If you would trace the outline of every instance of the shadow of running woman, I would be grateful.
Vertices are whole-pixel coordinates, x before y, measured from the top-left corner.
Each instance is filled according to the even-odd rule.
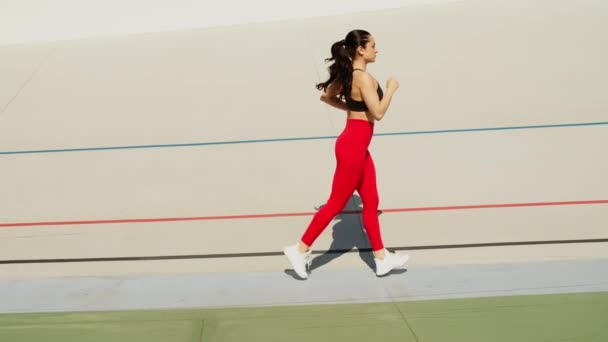
[[[371,248],[371,244],[364,229],[361,208],[362,210],[362,202],[360,198],[357,194],[353,194],[345,207],[334,219],[338,221],[332,228],[332,242],[329,248],[325,253],[313,258],[308,271],[312,271],[325,265],[344,254],[349,252],[356,248],[360,257],[370,270],[375,271],[375,265],[374,256]],[[285,273],[291,276],[295,279],[302,280],[292,269],[286,269]],[[386,274],[402,274],[408,271],[406,269],[396,269]],[[322,205],[315,210],[319,210],[325,205]],[[378,216],[383,213],[378,209]]]
[[[368,267],[373,271],[375,270],[374,258],[367,235],[364,229],[361,211],[362,206],[362,202],[360,198],[357,194],[353,194],[345,207],[334,219],[339,221],[332,227],[332,236],[333,240],[328,251],[318,256],[313,259],[310,268],[310,272],[325,265],[335,259],[355,248],[359,251],[359,255]],[[322,209],[323,205],[315,210]],[[382,214],[379,210],[378,215]]]

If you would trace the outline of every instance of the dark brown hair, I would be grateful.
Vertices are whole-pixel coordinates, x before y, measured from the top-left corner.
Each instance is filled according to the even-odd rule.
[[[328,67],[329,77],[327,81],[316,84],[318,90],[326,90],[331,83],[337,80],[342,87],[339,93],[339,98],[342,99],[350,98],[352,86],[352,71],[353,73],[352,61],[355,56],[357,47],[362,46],[364,48],[369,41],[370,33],[364,30],[352,30],[347,35],[345,39],[335,42],[331,47],[331,57],[325,59],[325,62],[334,62]]]

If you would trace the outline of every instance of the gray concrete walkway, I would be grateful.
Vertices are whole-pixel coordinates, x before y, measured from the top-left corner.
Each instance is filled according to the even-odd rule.
[[[486,296],[608,291],[608,259],[580,261],[567,261],[414,267],[378,279],[370,269],[350,270],[314,271],[307,281],[293,279],[289,272],[217,273],[128,277],[81,277],[48,279],[4,280],[0,282],[0,313],[72,311],[127,310],[229,307],[378,302],[429,299],[482,297]]]

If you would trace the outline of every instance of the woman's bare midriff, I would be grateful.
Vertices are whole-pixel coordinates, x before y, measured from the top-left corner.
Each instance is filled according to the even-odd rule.
[[[366,113],[368,112],[355,111],[351,111],[349,110],[347,114],[347,118],[350,119],[363,120],[368,121],[373,123],[374,121],[370,114]]]

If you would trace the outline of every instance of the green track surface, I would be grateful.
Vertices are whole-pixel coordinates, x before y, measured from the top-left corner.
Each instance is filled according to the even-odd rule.
[[[119,342],[246,341],[250,342],[289,341],[366,341],[422,341],[426,342],[445,341],[487,342],[512,341],[591,341],[608,342],[608,292],[594,293],[497,297],[361,304],[319,305],[194,310],[190,309],[106,312],[45,313],[37,314],[0,314],[0,342],[90,342]]]

